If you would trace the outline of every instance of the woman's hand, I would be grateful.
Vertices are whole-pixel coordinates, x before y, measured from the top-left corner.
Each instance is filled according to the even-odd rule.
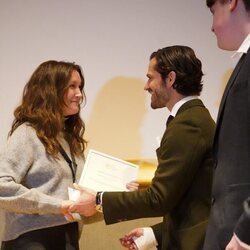
[[[139,186],[139,183],[136,181],[132,181],[128,183],[127,183],[126,187],[128,187],[126,188],[130,190],[128,191],[134,191],[138,190]]]
[[[74,221],[75,220],[70,211],[69,210],[70,206],[75,202],[68,200],[66,200],[62,202],[61,206],[61,210],[60,210],[62,214],[63,214],[66,219],[66,220],[70,221]]]

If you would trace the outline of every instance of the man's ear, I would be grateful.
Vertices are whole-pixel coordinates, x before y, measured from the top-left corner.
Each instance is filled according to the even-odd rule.
[[[229,10],[232,12],[235,10],[238,4],[238,0],[229,0]]]
[[[175,82],[176,78],[176,73],[174,71],[170,71],[167,76],[166,81],[166,86],[168,87],[172,87]]]

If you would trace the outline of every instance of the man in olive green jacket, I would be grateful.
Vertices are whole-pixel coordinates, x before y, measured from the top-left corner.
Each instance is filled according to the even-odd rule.
[[[93,215],[96,203],[102,206],[105,222],[109,224],[145,217],[163,216],[163,223],[153,226],[152,234],[156,237],[155,246],[158,245],[158,249],[198,250],[202,249],[210,208],[212,176],[213,175],[212,146],[215,124],[206,108],[198,97],[202,89],[201,79],[203,75],[201,63],[191,48],[184,46],[172,46],[158,50],[151,55],[147,76],[148,80],[143,88],[151,94],[151,105],[152,109],[167,107],[171,113],[168,125],[162,138],[160,146],[157,150],[158,166],[151,184],[148,188],[132,192],[98,192],[93,195],[89,192],[83,191],[81,197],[71,211],[77,211],[86,216]],[[135,237],[143,237],[144,231],[140,235],[136,230],[122,239],[123,246],[138,249],[134,241]]]

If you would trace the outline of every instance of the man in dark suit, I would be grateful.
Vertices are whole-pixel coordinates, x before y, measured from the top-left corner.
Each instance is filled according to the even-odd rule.
[[[240,58],[228,82],[220,105],[214,142],[214,146],[215,172],[212,195],[212,207],[211,214],[205,240],[204,250],[216,250],[221,249],[231,250],[250,249],[250,144],[250,53],[249,49],[250,45],[250,0],[207,0],[207,5],[210,9],[213,15],[213,20],[212,31],[216,34],[218,46],[222,49],[233,51],[238,51],[234,54]]]
[[[166,107],[171,111],[172,120],[168,125],[162,138],[160,146],[157,150],[158,166],[151,184],[148,188],[132,192],[99,192],[93,196],[83,191],[81,196],[71,211],[77,211],[86,216],[93,214],[95,205],[102,205],[105,222],[109,224],[145,217],[163,216],[163,224],[153,227],[159,249],[200,250],[203,245],[210,208],[213,165],[212,158],[212,143],[214,134],[215,124],[206,108],[198,97],[202,89],[201,81],[203,76],[201,63],[191,48],[184,46],[171,46],[159,50],[151,55],[147,76],[148,80],[144,88],[151,94],[151,107],[154,109]]]

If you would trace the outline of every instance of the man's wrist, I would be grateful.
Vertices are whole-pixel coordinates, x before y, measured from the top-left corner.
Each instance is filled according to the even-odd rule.
[[[99,191],[98,193],[97,191],[96,198],[96,209],[98,212],[102,212],[102,196],[104,192],[103,191]]]

